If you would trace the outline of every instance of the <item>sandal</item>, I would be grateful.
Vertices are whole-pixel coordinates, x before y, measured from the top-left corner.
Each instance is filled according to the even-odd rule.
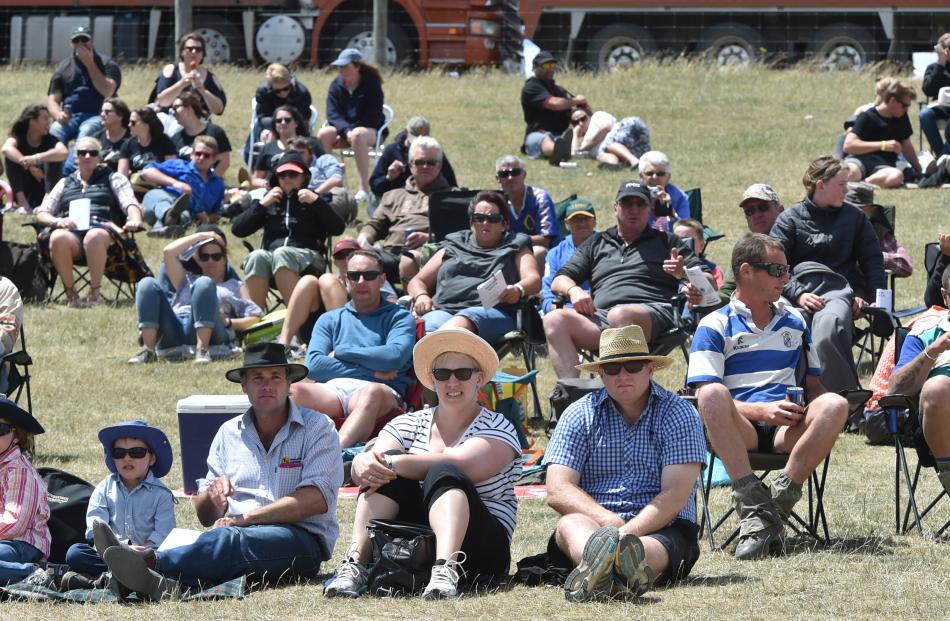
[[[67,306],[71,308],[86,308],[87,306],[86,302],[80,298],[75,288],[73,287],[67,287],[65,291],[67,299]]]
[[[90,292],[84,301],[86,307],[91,307],[101,302],[102,299],[100,291],[101,287],[99,285],[94,287],[90,287]]]

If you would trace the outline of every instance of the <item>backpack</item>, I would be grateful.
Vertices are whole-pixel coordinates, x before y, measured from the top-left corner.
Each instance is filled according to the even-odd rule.
[[[66,550],[75,543],[85,543],[86,515],[88,504],[95,486],[76,476],[54,468],[39,468],[38,472],[47,485],[47,496],[50,512],[48,526],[52,539],[52,543],[48,561],[55,563],[65,563]]]
[[[599,378],[586,379],[580,378],[566,378],[558,380],[550,395],[549,400],[551,408],[550,415],[549,429],[553,429],[560,417],[568,406],[589,393],[605,387]]]
[[[368,584],[368,593],[378,596],[389,597],[399,595],[412,595],[421,591],[429,581],[433,564],[435,560],[435,536],[432,530],[422,525],[391,520],[372,519],[369,523],[369,535],[374,545],[374,564],[369,573]]]
[[[43,260],[40,248],[37,244],[26,244],[3,241],[0,245],[0,274],[10,279],[16,286],[23,300],[37,302],[46,301],[51,280],[50,270],[47,262]]]

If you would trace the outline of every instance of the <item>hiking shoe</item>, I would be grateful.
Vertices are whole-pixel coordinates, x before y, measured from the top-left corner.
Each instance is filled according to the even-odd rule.
[[[942,485],[948,496],[950,496],[950,468],[940,471],[939,469],[937,473],[938,478]]]
[[[440,559],[436,561],[432,568],[430,580],[424,590],[422,597],[429,600],[434,599],[454,598],[458,596],[458,584],[460,576],[464,574],[462,566],[466,558],[465,552],[457,551],[447,559]]]
[[[163,216],[162,221],[165,226],[176,224],[180,223],[180,217],[183,212],[189,208],[190,202],[190,194],[186,193],[182,193],[176,198],[171,207]]]
[[[152,349],[145,348],[139,353],[127,360],[129,364],[147,364],[157,362],[158,359],[156,351]]]
[[[736,511],[740,518],[740,528],[739,541],[735,551],[736,558],[740,560],[750,560],[759,559],[782,549],[784,541],[784,527],[782,517],[782,511],[773,498],[772,493],[761,481],[750,475],[748,483],[736,482],[740,486],[733,490],[733,495]]]
[[[143,554],[127,547],[109,547],[103,555],[103,559],[111,571],[114,578],[122,585],[128,589],[152,600],[158,601],[174,592],[176,587],[175,583],[149,568]]]
[[[740,525],[739,542],[735,551],[736,560],[757,560],[773,554],[780,553],[784,545],[784,529],[781,524],[751,529],[744,520]]]
[[[324,586],[324,593],[325,597],[345,596],[353,598],[359,597],[366,591],[369,577],[368,569],[353,558],[347,558],[342,561],[335,574]]]
[[[577,602],[586,601],[598,596],[609,596],[611,592],[613,572],[619,539],[617,527],[605,526],[597,529],[586,542],[581,563],[569,574],[565,582],[565,596],[568,601]]]
[[[631,594],[637,596],[642,595],[651,588],[656,576],[652,569],[646,563],[645,551],[642,543],[636,535],[624,533],[619,538],[614,568],[615,575]]]
[[[210,363],[212,360],[210,352],[208,349],[204,349],[199,347],[196,350],[194,358],[194,363],[199,364],[203,364]]]
[[[102,557],[106,550],[112,547],[118,547],[122,545],[117,536],[107,523],[97,519],[93,523],[93,532],[94,546],[98,554]]]

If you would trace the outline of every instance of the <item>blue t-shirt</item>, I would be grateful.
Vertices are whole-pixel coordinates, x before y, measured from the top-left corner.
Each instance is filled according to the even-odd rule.
[[[557,296],[552,292],[551,287],[558,270],[568,261],[575,252],[576,248],[572,234],[548,251],[545,261],[545,269],[540,290],[542,310],[545,314],[551,311]],[[586,291],[590,292],[590,284],[588,280],[579,285]],[[571,302],[565,302],[565,308],[572,308]]]
[[[524,206],[520,214],[516,214],[513,206],[509,201],[509,230],[518,233],[523,233],[530,236],[535,235],[542,235],[550,238],[550,246],[556,245],[560,239],[560,229],[556,217],[553,201],[549,194],[544,189],[526,186]]]

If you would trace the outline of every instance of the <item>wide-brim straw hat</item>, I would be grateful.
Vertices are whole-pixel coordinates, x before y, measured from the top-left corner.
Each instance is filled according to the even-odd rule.
[[[632,325],[620,328],[608,328],[603,331],[600,338],[599,350],[600,356],[598,360],[577,365],[578,370],[596,372],[597,368],[606,362],[622,362],[636,360],[647,360],[655,362],[658,368],[667,367],[673,363],[672,358],[664,355],[654,355],[650,353],[641,327],[637,325]]]
[[[418,341],[413,350],[414,369],[417,378],[427,389],[434,390],[432,371],[436,359],[443,354],[453,352],[468,356],[473,359],[483,374],[485,384],[495,375],[498,368],[499,362],[497,354],[485,340],[472,332],[459,328],[443,328],[429,334]]]

